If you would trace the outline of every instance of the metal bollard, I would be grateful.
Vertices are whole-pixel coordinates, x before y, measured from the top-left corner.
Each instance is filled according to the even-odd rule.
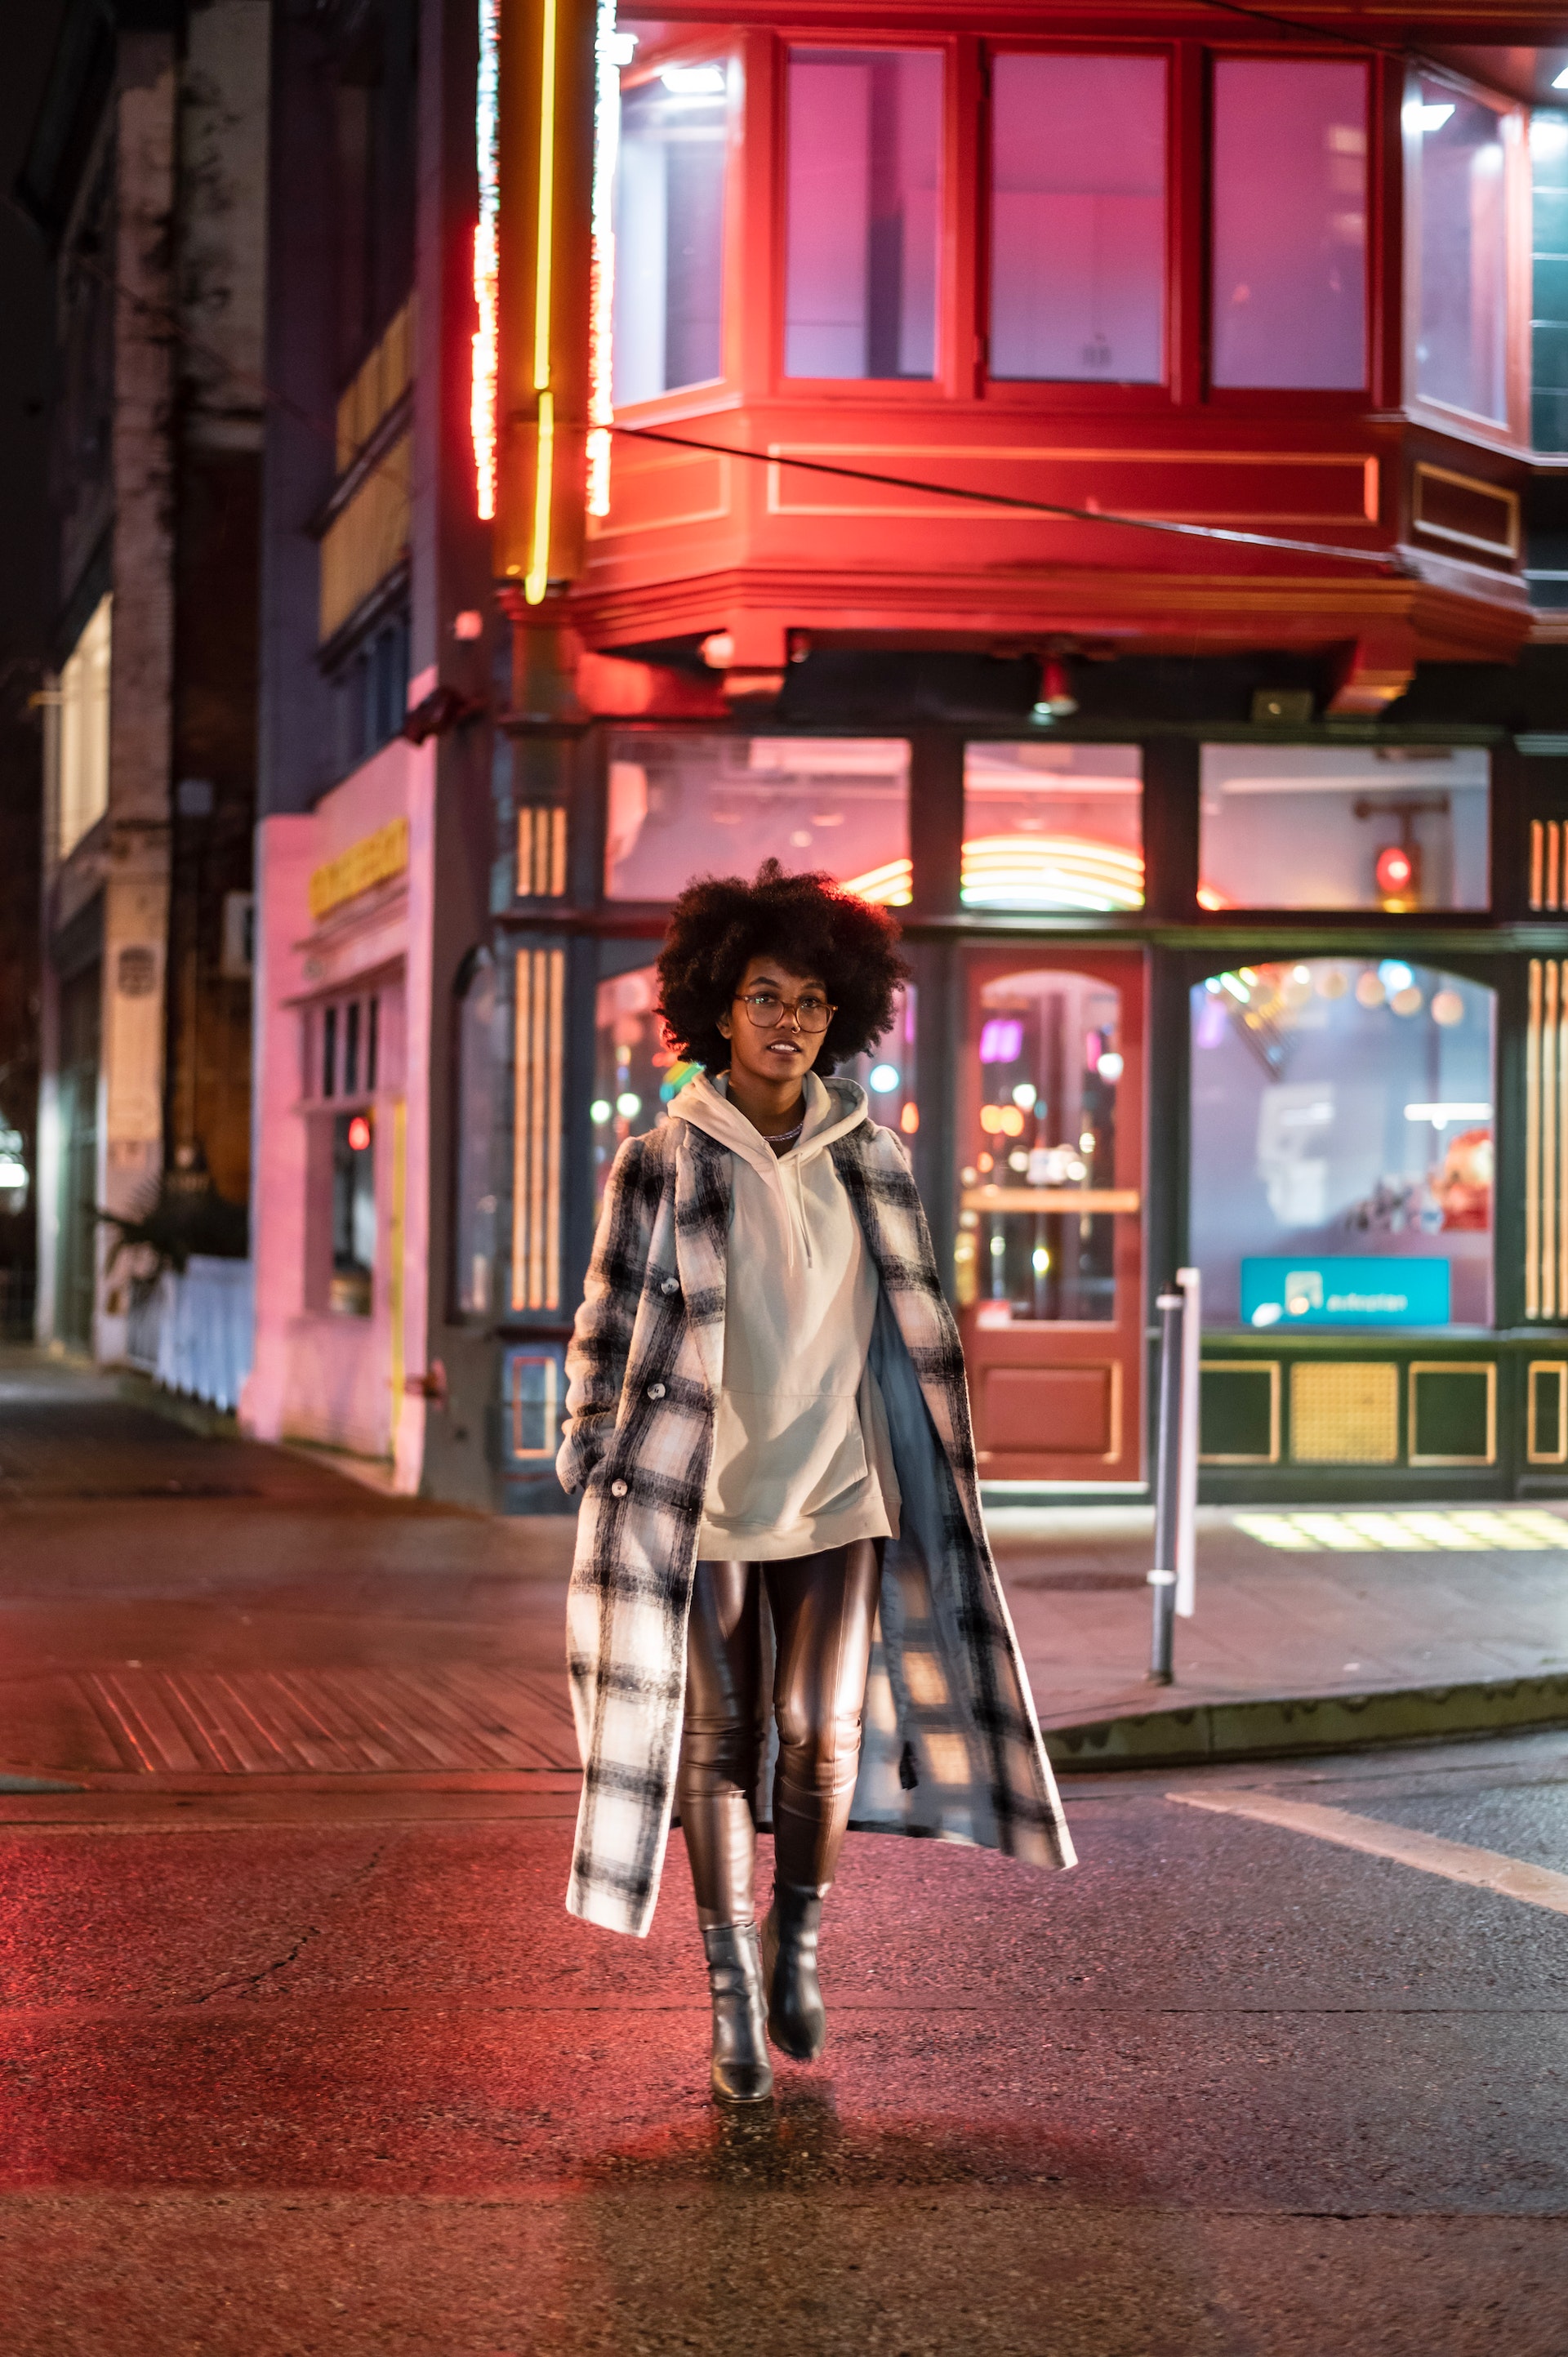
[[[1154,1591],[1150,1682],[1167,1685],[1173,1682],[1174,1626],[1176,1580],[1176,1552],[1179,1504],[1181,1456],[1182,1328],[1186,1302],[1182,1294],[1166,1292],[1158,1297],[1156,1306],[1160,1314],[1160,1361],[1156,1444],[1155,1566],[1147,1576]]]

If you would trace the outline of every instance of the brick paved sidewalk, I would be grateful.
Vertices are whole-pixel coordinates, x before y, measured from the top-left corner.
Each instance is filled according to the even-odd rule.
[[[509,1521],[382,1495],[319,1461],[224,1436],[206,1437],[124,1397],[114,1381],[13,1351],[0,1356],[0,1487],[7,1542],[0,1555],[0,1771],[107,1782],[305,1776],[455,1780],[521,1777],[541,1792],[558,1788],[576,1766],[562,1663],[563,1604],[574,1529],[568,1517]],[[1546,1510],[1285,1516],[1208,1512],[1200,1517],[1197,1616],[1177,1624],[1176,1686],[1148,1685],[1150,1515],[1112,1507],[995,1514],[993,1534],[1043,1721],[1050,1729],[1169,1709],[1541,1678],[1568,1671],[1568,1520]]]

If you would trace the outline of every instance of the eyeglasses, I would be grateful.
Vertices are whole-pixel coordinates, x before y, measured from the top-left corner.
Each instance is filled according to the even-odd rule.
[[[816,1035],[824,1032],[837,1008],[817,994],[804,994],[795,1002],[787,1002],[774,992],[759,991],[738,996],[736,1003],[744,1006],[754,1027],[764,1031],[778,1028],[787,1015],[792,1015],[801,1034]]]

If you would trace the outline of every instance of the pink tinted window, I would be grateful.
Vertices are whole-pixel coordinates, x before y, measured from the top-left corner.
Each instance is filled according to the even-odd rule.
[[[789,376],[848,379],[929,379],[935,368],[942,59],[933,51],[796,49],[790,51],[785,370]]]
[[[993,63],[991,374],[1002,379],[1150,382],[1163,379],[1165,253],[1165,66],[1158,58],[1000,54]]]
[[[1416,388],[1422,396],[1487,419],[1506,423],[1506,215],[1502,120],[1493,110],[1442,83],[1423,80],[1404,120],[1419,145],[1415,210],[1418,242],[1419,317],[1416,343]]]
[[[1356,62],[1235,59],[1216,65],[1214,99],[1212,377],[1218,386],[1359,390],[1366,377],[1365,292],[1367,146],[1367,74]]]

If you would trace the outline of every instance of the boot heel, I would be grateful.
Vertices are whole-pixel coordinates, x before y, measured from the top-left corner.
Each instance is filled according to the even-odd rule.
[[[817,1890],[778,1884],[762,1934],[764,1980],[768,1994],[768,2031],[776,2046],[793,2060],[809,2062],[819,2059],[826,2040],[826,2017],[818,1975],[818,1945],[822,1900]]]
[[[708,1966],[713,2014],[711,2083],[714,2100],[727,2104],[765,2102],[773,2092],[773,2072],[768,2053],[761,1964],[757,1926],[751,1923],[704,1929],[703,1938]]]

